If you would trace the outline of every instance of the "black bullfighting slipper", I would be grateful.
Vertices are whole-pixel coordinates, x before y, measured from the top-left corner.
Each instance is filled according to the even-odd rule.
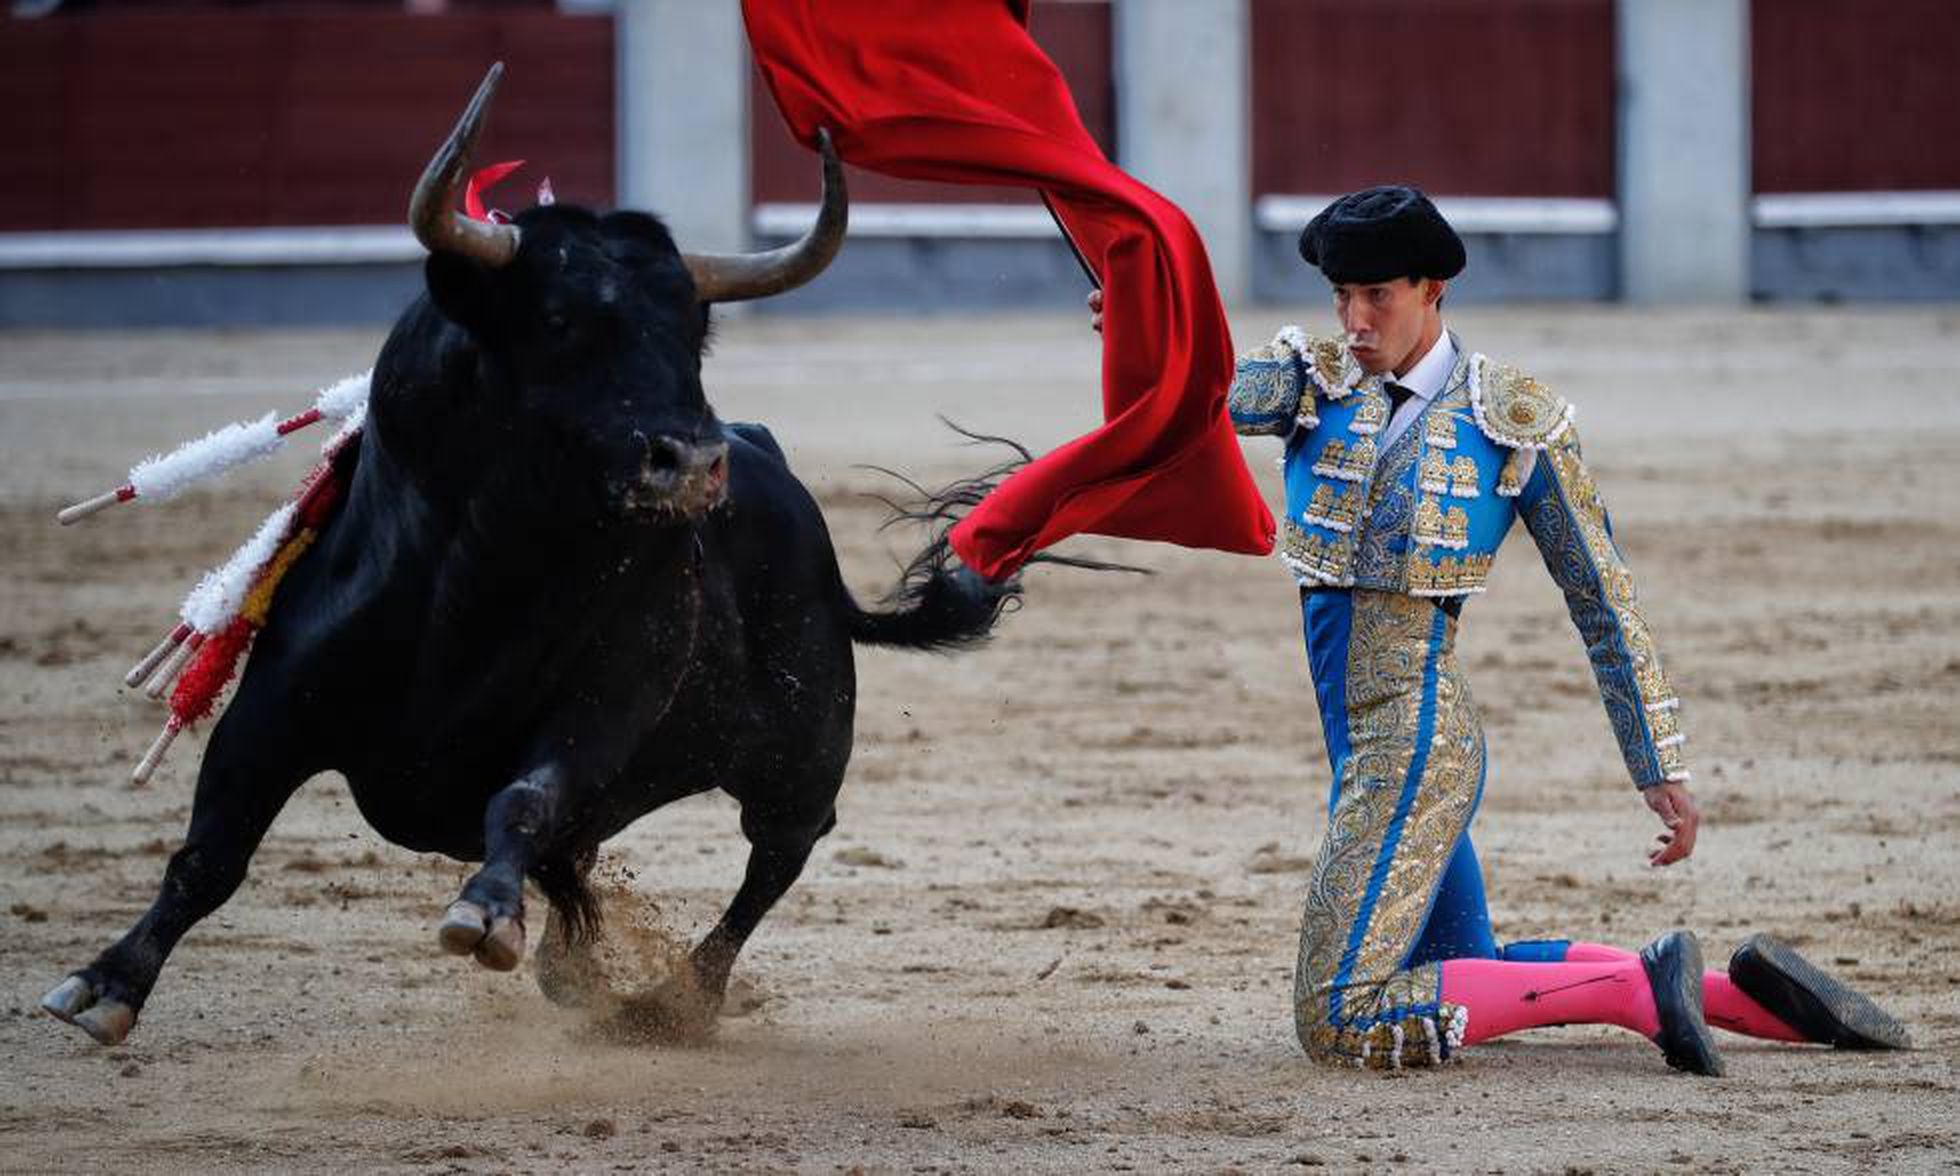
[[[1769,934],[1752,935],[1733,953],[1728,974],[1739,989],[1808,1040],[1842,1049],[1911,1049],[1907,1029],[1868,998],[1812,964],[1789,945]]]
[[[1677,930],[1663,934],[1640,950],[1640,957],[1658,1013],[1659,1029],[1652,1039],[1660,1047],[1669,1066],[1695,1074],[1720,1077],[1725,1070],[1715,1040],[1705,1021],[1702,995],[1703,959],[1698,942],[1692,932]]]

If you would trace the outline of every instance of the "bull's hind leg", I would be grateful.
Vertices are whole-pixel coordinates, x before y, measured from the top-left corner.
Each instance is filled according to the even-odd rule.
[[[596,862],[596,847],[569,861],[567,884],[546,890],[552,901],[535,956],[536,977],[541,991],[550,1001],[563,1007],[582,1008],[591,1006],[603,988],[603,979],[592,950],[596,921],[585,882]]]
[[[834,827],[834,811],[827,806],[821,819],[814,822],[752,821],[751,810],[745,809],[742,824],[751,848],[743,882],[720,920],[702,939],[690,955],[695,980],[708,1016],[719,1010],[733,965],[744,945],[766,915],[800,876],[817,841]]]
[[[278,813],[313,769],[305,764],[285,720],[282,703],[247,683],[217,726],[201,765],[185,843],[170,858],[157,898],[133,927],[95,960],[47,993],[40,1002],[44,1011],[82,1029],[103,1045],[118,1044],[130,1032],[172,949],[191,927],[223,905],[243,881],[250,859]]]

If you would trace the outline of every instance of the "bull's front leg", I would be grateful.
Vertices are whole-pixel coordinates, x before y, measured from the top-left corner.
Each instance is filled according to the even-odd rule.
[[[450,905],[438,929],[439,940],[444,949],[456,955],[474,955],[480,964],[497,971],[511,971],[521,962],[525,948],[523,882],[553,837],[567,790],[567,774],[562,765],[550,764],[532,770],[492,796],[485,810],[485,864],[465,885],[458,900]]]

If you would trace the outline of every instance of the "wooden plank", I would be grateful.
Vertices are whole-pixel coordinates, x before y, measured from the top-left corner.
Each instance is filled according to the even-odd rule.
[[[613,190],[613,56],[610,18],[560,15],[544,6],[490,7],[431,19],[387,10],[247,10],[173,6],[170,12],[106,10],[57,20],[0,22],[0,93],[13,143],[33,143],[32,163],[0,166],[0,228],[19,230],[398,223],[415,180],[492,60],[505,59],[510,71],[480,154],[486,161],[534,154],[565,198],[610,204]],[[516,185],[501,194],[510,204],[528,204],[530,189]]]
[[[1254,194],[1340,192],[1385,182],[1410,182],[1433,192],[1463,195],[1612,197],[1614,190],[1614,53],[1612,0],[1252,0],[1252,125]]]
[[[1816,192],[1960,189],[1960,38],[1960,5],[1948,0],[1892,0],[1877,6],[1866,0],[1779,0],[1752,5],[1752,73],[1753,185],[1756,192]]]

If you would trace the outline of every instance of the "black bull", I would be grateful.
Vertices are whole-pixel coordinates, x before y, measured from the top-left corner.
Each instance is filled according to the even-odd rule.
[[[654,808],[718,786],[736,797],[751,853],[739,892],[692,954],[698,1015],[717,1006],[738,951],[829,829],[852,742],[855,641],[951,649],[986,637],[1012,591],[949,568],[939,540],[914,561],[892,612],[862,611],[845,590],[821,513],[764,429],[719,423],[699,383],[709,301],[764,295],[808,279],[828,261],[842,234],[841,177],[826,151],[826,211],[809,237],[772,255],[684,257],[654,217],[556,206],[528,209],[509,227],[466,222],[449,210],[496,78],[495,70],[419,187],[411,218],[428,248],[427,290],[399,319],[374,369],[369,415],[342,512],[285,579],[233,701],[210,737],[184,845],[170,858],[157,900],[125,936],[49,993],[43,1007],[108,1044],[126,1036],[177,940],[232,895],[274,817],[304,780],[328,769],[343,773],[364,817],[392,843],[483,863],[441,920],[439,942],[494,969],[514,968],[524,952],[523,883],[534,881],[551,905],[538,971],[554,999],[580,999],[581,949],[598,915],[584,878],[602,842]]]

